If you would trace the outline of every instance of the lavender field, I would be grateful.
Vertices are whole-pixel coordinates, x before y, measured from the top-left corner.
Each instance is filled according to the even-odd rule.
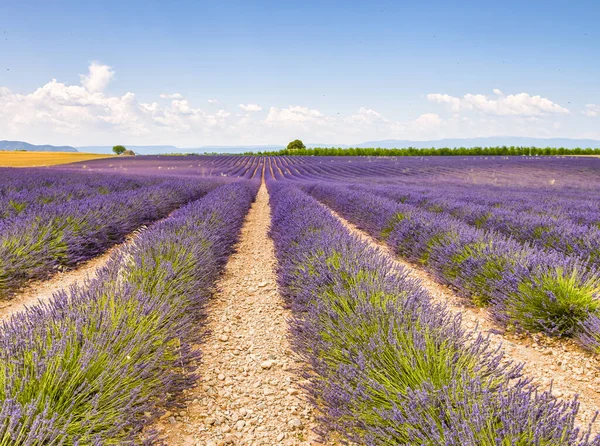
[[[463,445],[600,445],[595,413],[600,403],[600,158],[552,157],[366,157],[148,156],[103,159],[46,168],[0,169],[0,300],[8,303],[21,297],[26,288],[73,270],[110,250],[109,260],[84,281],[56,292],[50,300],[27,302],[21,311],[3,317],[0,347],[0,445],[268,444]],[[226,316],[248,297],[269,298],[257,324],[251,311]],[[266,262],[242,245],[261,232],[273,246]],[[432,295],[431,286],[413,276],[422,272],[435,285],[456,296],[459,306]],[[529,371],[557,364],[546,376],[557,379],[559,393]],[[235,283],[233,304],[220,304],[224,283]],[[222,282],[236,256],[244,267],[231,282]],[[276,325],[284,325],[285,337],[268,336]],[[288,356],[298,362],[297,368],[287,365]],[[247,346],[241,332],[250,333]]]

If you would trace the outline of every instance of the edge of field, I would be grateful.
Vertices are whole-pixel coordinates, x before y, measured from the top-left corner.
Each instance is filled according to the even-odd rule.
[[[65,164],[115,157],[115,155],[107,154],[100,154],[77,152],[48,152],[20,151],[0,151],[0,167],[41,167]]]

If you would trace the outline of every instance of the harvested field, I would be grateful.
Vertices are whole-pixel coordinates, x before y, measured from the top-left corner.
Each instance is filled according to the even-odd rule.
[[[113,158],[114,155],[68,152],[10,152],[0,151],[0,167],[26,167],[49,166],[59,165],[94,160],[98,159]]]

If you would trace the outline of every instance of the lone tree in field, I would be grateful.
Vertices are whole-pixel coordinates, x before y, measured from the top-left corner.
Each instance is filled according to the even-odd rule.
[[[296,139],[288,144],[287,149],[288,150],[301,150],[306,149],[306,147],[302,141],[298,139]]]
[[[112,149],[112,150],[115,154],[120,155],[124,153],[127,149],[124,146],[120,145],[115,145]]]

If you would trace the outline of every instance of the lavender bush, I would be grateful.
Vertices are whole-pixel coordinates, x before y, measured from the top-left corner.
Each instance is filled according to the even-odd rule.
[[[412,261],[424,264],[442,282],[456,287],[461,293],[480,305],[492,305],[491,313],[502,323],[516,325],[529,331],[543,331],[549,334],[570,336],[578,333],[581,323],[598,311],[600,294],[600,277],[594,267],[578,259],[555,252],[542,252],[490,231],[483,231],[466,225],[444,214],[428,212],[411,205],[399,203],[362,191],[321,183],[303,186],[314,196],[366,231],[383,240],[399,254]]]
[[[73,172],[68,174],[50,169],[36,169],[32,168],[18,169],[0,168],[0,177],[3,181],[0,185],[0,219],[13,217],[33,210],[39,212],[42,207],[48,208],[52,205],[60,205],[69,201],[87,199],[119,192],[131,191],[163,183],[168,180],[164,178],[153,178],[129,175],[125,176],[98,174],[87,172]]]
[[[124,240],[127,234],[143,225],[166,216],[170,212],[183,204],[200,197],[218,185],[215,181],[179,180],[172,180],[160,184],[139,188],[135,190],[95,196],[87,199],[73,201],[29,211],[21,215],[0,221],[0,298],[6,298],[30,279],[43,278],[60,267],[71,266],[100,253],[109,247]]]
[[[150,421],[171,396],[192,383],[196,377],[190,373],[193,361],[199,356],[189,348],[203,332],[199,328],[205,303],[213,284],[232,249],[245,215],[258,188],[255,182],[222,186],[176,212],[172,216],[140,234],[133,244],[116,253],[94,279],[83,287],[74,287],[57,295],[47,303],[37,305],[3,323],[0,339],[0,397],[2,404],[0,415],[0,445],[83,444],[106,445],[137,444],[143,442],[138,436],[142,426]]]
[[[308,390],[314,403],[322,412],[323,429],[335,431],[358,443],[372,445],[407,444],[434,445],[522,445],[600,444],[573,426],[578,405],[576,401],[559,401],[546,392],[539,392],[520,376],[520,368],[502,363],[502,352],[490,348],[488,340],[462,330],[460,318],[451,316],[445,308],[431,303],[429,297],[419,284],[394,268],[387,260],[353,236],[317,202],[289,184],[270,181],[269,186],[273,210],[271,230],[279,262],[278,275],[284,294],[295,315],[291,322],[294,348],[310,366],[304,375],[310,380]]]
[[[596,226],[600,223],[600,210],[597,203],[585,198],[581,199],[579,208],[588,214],[586,220],[594,222],[592,226],[575,223],[573,215],[577,207],[578,200],[573,197],[557,206],[555,197],[537,193],[524,194],[522,190],[508,189],[501,195],[494,194],[489,188],[458,188],[430,189],[423,191],[423,187],[397,186],[386,186],[370,187],[362,185],[350,185],[353,189],[365,191],[421,208],[434,213],[448,214],[477,228],[501,233],[523,243],[531,244],[544,250],[555,250],[565,254],[579,257],[596,265],[600,265],[600,228]]]

